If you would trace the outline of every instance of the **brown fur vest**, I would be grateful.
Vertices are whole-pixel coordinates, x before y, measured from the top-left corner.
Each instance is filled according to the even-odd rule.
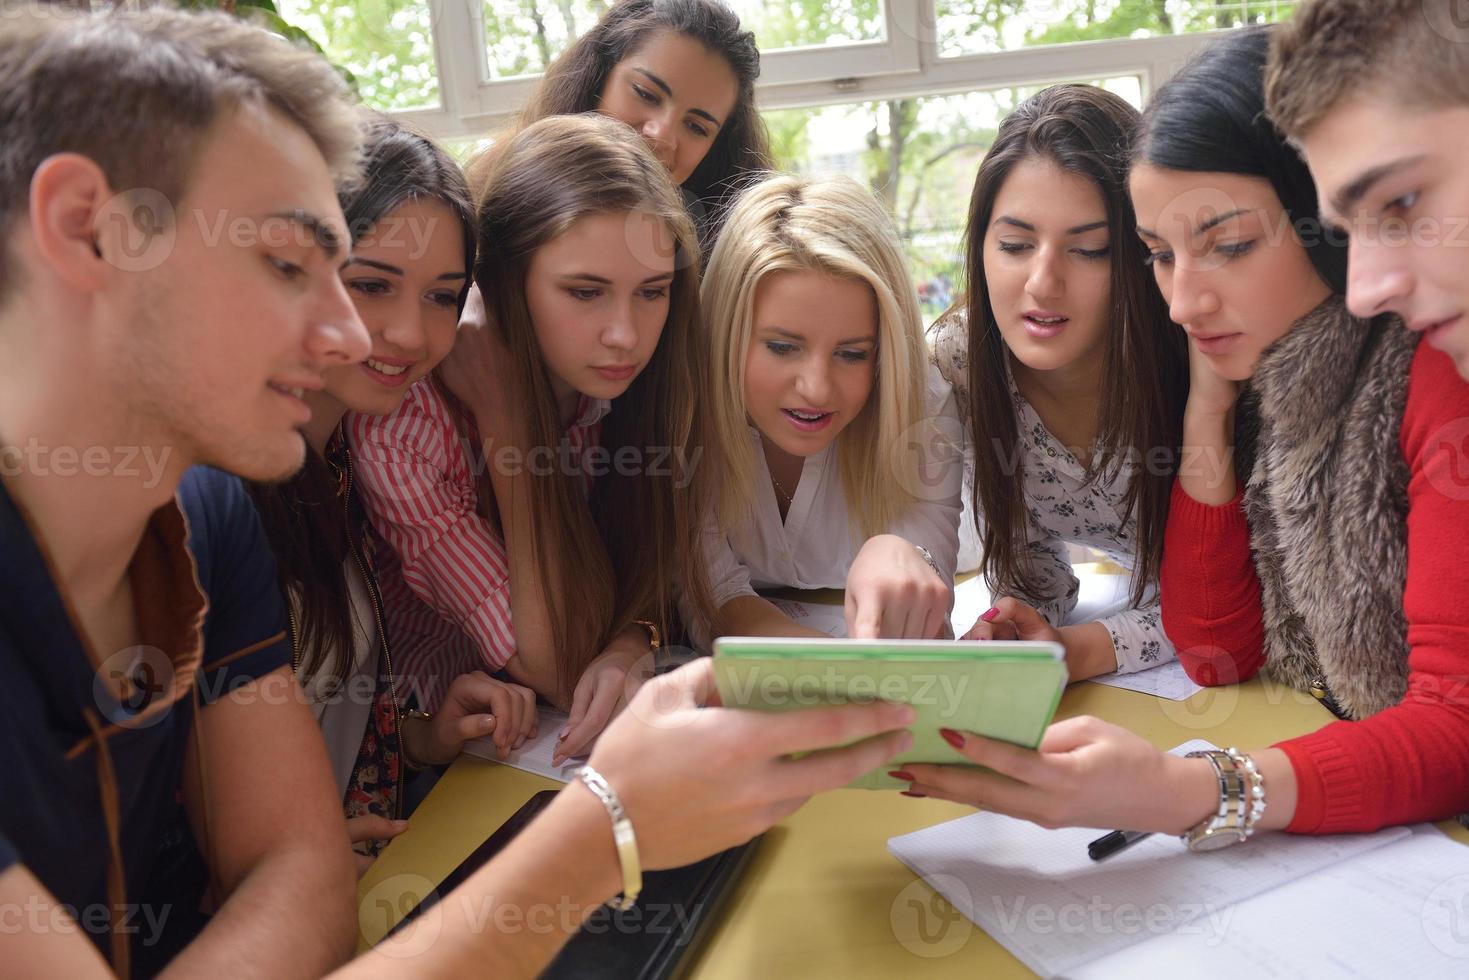
[[[1419,338],[1390,315],[1365,322],[1348,314],[1340,297],[1332,297],[1305,317],[1264,353],[1241,402],[1241,435],[1241,471],[1249,473],[1243,502],[1262,591],[1266,674],[1297,689],[1325,688],[1343,718],[1360,719],[1399,702],[1406,690],[1408,649],[1402,599],[1406,580],[1408,469],[1400,450],[1399,437],[1411,365]]]

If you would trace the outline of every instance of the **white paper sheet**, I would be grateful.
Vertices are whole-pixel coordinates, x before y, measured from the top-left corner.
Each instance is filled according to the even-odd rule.
[[[1198,933],[1161,936],[1097,960],[1068,974],[1076,980],[1107,980],[1115,977],[1205,980],[1316,980],[1323,977],[1354,978],[1412,977],[1416,980],[1458,980],[1469,975],[1469,850],[1427,824],[1408,837],[1284,885],[1235,906],[1227,927],[1216,938]]]
[[[1113,673],[1090,678],[1093,683],[1134,691],[1176,701],[1184,700],[1205,689],[1189,678],[1181,664],[1175,660],[1143,671],[1124,674]]]
[[[832,637],[843,638],[847,636],[845,621],[844,607],[837,605],[781,599],[768,600],[787,616],[800,625],[820,631]]]
[[[986,811],[888,840],[889,851],[1029,967],[1042,976],[1073,975],[1089,962],[1179,932],[1191,942],[1218,945],[1227,939],[1240,903],[1409,836],[1408,828],[1393,828],[1370,835],[1299,836],[1273,833],[1255,837],[1247,845],[1192,855],[1176,837],[1156,834],[1103,861],[1091,861],[1086,845],[1105,831],[1089,829],[1044,830],[1033,824]],[[1171,751],[1180,752],[1209,746],[1204,742],[1190,742]]]
[[[567,759],[559,767],[552,763],[559,732],[568,722],[568,715],[543,705],[538,707],[539,719],[538,733],[535,738],[527,740],[519,749],[511,751],[505,759],[498,758],[492,738],[484,737],[466,742],[463,749],[465,753],[551,778],[564,783],[575,779],[576,771],[587,761],[587,755]]]

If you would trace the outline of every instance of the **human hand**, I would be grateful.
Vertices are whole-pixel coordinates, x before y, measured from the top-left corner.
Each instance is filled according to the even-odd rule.
[[[520,382],[513,368],[514,360],[497,325],[489,322],[483,298],[477,286],[470,286],[454,346],[437,367],[439,381],[471,411],[484,434],[509,438],[519,416],[516,408],[522,401],[519,396]]]
[[[598,740],[589,762],[617,792],[635,829],[642,866],[652,869],[682,866],[747,841],[800,807],[813,794],[844,785],[882,765],[912,745],[912,736],[902,729],[913,722],[912,707],[884,702],[809,708],[776,714],[718,707],[710,658],[702,658],[647,682]]]
[[[994,606],[980,617],[963,636],[964,640],[1014,640],[1063,642],[1061,634],[1033,607],[1013,597],[1004,597],[995,601]]]
[[[451,762],[460,754],[465,741],[490,734],[498,756],[503,759],[510,752],[538,733],[538,720],[535,693],[529,688],[495,679],[481,670],[459,675],[451,684],[440,707],[426,723],[412,731],[405,727],[405,746],[415,762],[425,765],[439,765]]]
[[[356,852],[355,845],[360,843],[388,841],[405,831],[408,827],[407,820],[392,820],[378,815],[362,815],[346,819],[346,825],[350,843],[354,846],[353,856],[356,862],[358,877],[362,876],[376,858]]]
[[[605,651],[588,666],[576,684],[567,725],[557,743],[553,757],[553,765],[559,765],[568,758],[584,754],[646,678],[634,675],[634,669],[640,660],[648,659],[647,677],[651,677],[652,657],[641,627],[633,627],[633,633],[615,638]]]
[[[913,544],[896,535],[876,535],[864,543],[848,572],[845,594],[845,617],[848,636],[855,639],[895,638],[906,639],[932,639],[944,634],[953,600],[952,583],[945,583],[926,562]]]
[[[1208,761],[1183,758],[1162,752],[1140,736],[1094,717],[1082,716],[1051,724],[1036,751],[968,733],[943,731],[944,737],[968,759],[992,771],[949,765],[905,764],[903,771],[911,777],[911,793],[954,801],[1027,820],[1049,829],[1074,826],[1181,834],[1202,819],[1218,799]]]

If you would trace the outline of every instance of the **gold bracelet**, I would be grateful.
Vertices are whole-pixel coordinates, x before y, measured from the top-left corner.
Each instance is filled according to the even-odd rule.
[[[633,624],[644,628],[647,632],[649,636],[649,646],[651,651],[655,654],[660,650],[662,644],[660,631],[657,625],[651,621],[643,620],[634,620]]]
[[[400,721],[399,734],[402,746],[402,756],[405,767],[410,771],[420,771],[426,768],[426,764],[415,761],[407,748],[407,741],[403,734],[403,726],[409,719],[421,719],[426,722],[431,721],[431,713],[415,709],[411,709],[401,714]]]

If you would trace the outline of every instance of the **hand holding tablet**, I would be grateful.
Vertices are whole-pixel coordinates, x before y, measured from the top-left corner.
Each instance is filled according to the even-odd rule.
[[[883,766],[848,784],[853,788],[906,789],[908,784],[886,774],[888,769],[907,763],[972,764],[940,736],[939,728],[967,731],[1034,749],[1051,721],[1068,677],[1061,645],[1048,642],[973,642],[722,637],[714,642],[714,673],[721,701],[727,707],[781,712],[827,704],[884,700],[905,703],[914,707],[913,746]]]

